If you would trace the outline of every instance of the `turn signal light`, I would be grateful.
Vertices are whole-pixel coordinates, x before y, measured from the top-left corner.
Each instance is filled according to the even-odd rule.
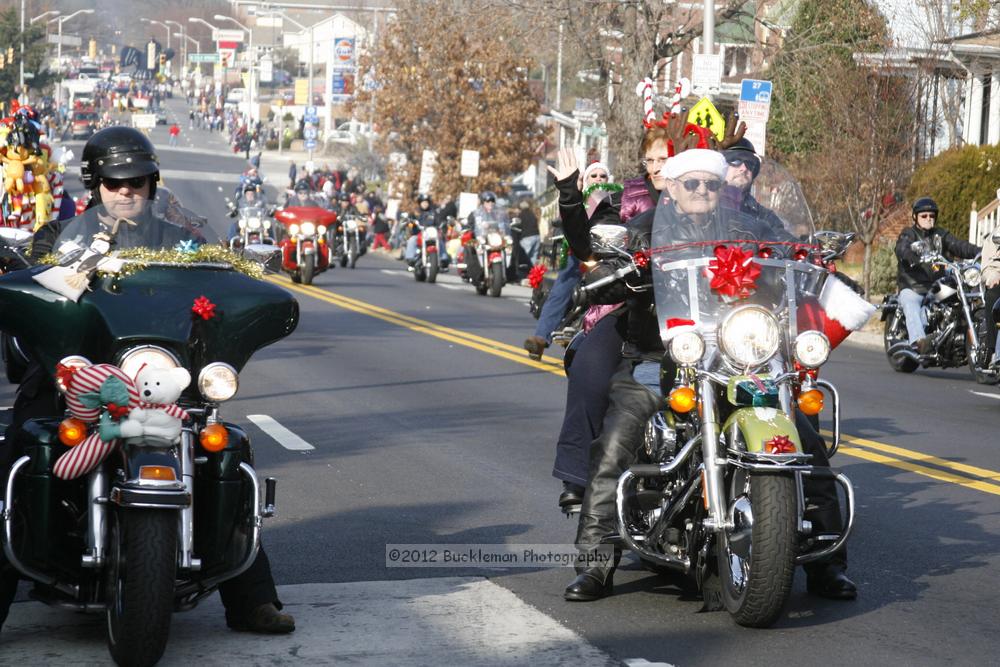
[[[201,430],[199,437],[200,443],[203,448],[210,452],[216,452],[220,451],[226,447],[228,443],[228,430],[221,424],[210,424]]]
[[[176,474],[173,468],[169,466],[148,465],[146,466],[141,466],[139,472],[139,478],[143,480],[168,481],[176,481]]]
[[[798,398],[798,406],[803,413],[810,416],[819,414],[824,409],[824,396],[822,392],[817,389],[811,389],[800,394]]]
[[[694,389],[685,386],[676,388],[670,393],[668,402],[672,410],[677,413],[688,413],[696,406],[697,402]]]
[[[60,441],[65,445],[72,447],[81,443],[87,437],[87,425],[80,419],[71,417],[64,420],[60,423],[58,430],[58,436]]]

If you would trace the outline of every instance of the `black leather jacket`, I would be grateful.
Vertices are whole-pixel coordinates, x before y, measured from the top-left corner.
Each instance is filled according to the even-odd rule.
[[[972,259],[981,251],[980,247],[957,238],[949,232],[936,226],[926,231],[914,225],[905,229],[901,232],[896,244],[895,253],[898,260],[897,281],[899,289],[909,288],[920,294],[925,294],[939,276],[930,265],[921,264],[919,255],[911,249],[911,243],[922,240],[940,249],[946,257]]]
[[[654,222],[657,226],[666,225],[670,231],[668,239],[671,244],[717,240],[754,242],[767,241],[785,241],[796,244],[797,239],[782,230],[775,230],[766,221],[748,216],[731,208],[718,208],[710,222],[704,225],[693,222],[690,218],[678,212],[671,203],[644,212],[627,222],[630,251],[649,250]],[[628,289],[650,285],[652,280],[651,270],[647,267],[621,281],[617,281],[594,291],[590,299],[592,303],[614,304],[625,301],[628,308],[623,357],[637,357],[660,358],[664,351],[651,288],[640,292]],[[584,282],[590,283],[611,274],[623,264],[619,261],[607,261],[599,264],[585,275]]]

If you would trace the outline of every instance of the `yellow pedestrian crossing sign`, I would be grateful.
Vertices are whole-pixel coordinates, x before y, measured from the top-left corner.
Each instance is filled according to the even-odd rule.
[[[725,120],[721,114],[716,108],[708,97],[703,97],[692,107],[688,115],[688,122],[699,126],[708,128],[716,138],[717,140],[722,141],[725,135]]]

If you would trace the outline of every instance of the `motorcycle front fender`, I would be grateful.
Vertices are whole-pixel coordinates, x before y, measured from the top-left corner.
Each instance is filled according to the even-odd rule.
[[[109,498],[112,503],[122,507],[173,509],[180,509],[191,506],[191,493],[185,488],[176,444],[152,438],[134,438],[123,443],[119,449],[119,454],[125,474],[125,480],[117,480],[112,483]],[[143,468],[153,468],[164,470],[173,470],[173,479],[143,479]]]
[[[781,436],[787,437],[794,446],[796,454],[803,451],[798,432],[793,420],[788,417],[784,412],[775,408],[751,407],[743,407],[733,411],[722,427],[724,433],[731,433],[734,427],[739,431],[744,440],[747,450],[752,453],[769,453],[764,451],[765,443],[776,437]]]

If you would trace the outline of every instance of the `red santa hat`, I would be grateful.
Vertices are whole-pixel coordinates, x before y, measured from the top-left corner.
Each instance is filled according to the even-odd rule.
[[[845,283],[831,275],[826,280],[818,298],[803,301],[798,311],[797,321],[799,330],[819,330],[830,340],[831,349],[835,348],[854,331],[860,330],[875,312],[877,308],[855,292]]]

